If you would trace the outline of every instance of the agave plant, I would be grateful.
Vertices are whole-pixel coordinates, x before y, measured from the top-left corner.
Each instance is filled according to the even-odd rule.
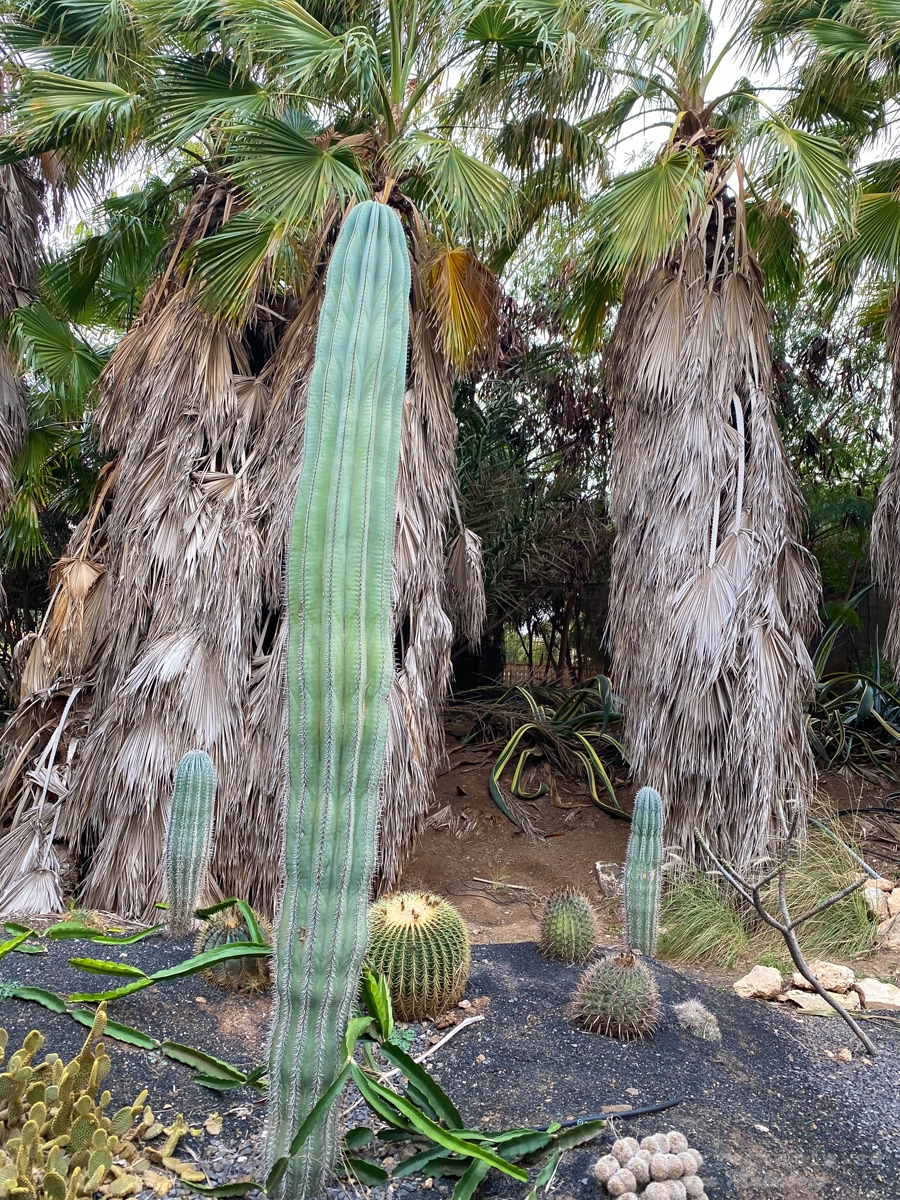
[[[583,773],[592,801],[611,816],[628,819],[628,814],[621,809],[608,768],[601,755],[605,754],[619,764],[627,765],[626,749],[611,730],[623,719],[609,678],[601,675],[581,687],[567,690],[549,687],[539,690],[517,686],[504,693],[477,721],[463,743],[509,735],[497,758],[489,779],[490,794],[503,814],[516,824],[523,824],[523,813],[504,796],[501,779],[508,767],[514,763],[509,789],[514,799],[532,802],[547,793],[547,785],[542,781],[534,791],[528,791],[523,783],[523,772],[530,761],[543,760],[567,776]]]
[[[858,592],[830,624],[813,655],[815,675],[815,697],[807,709],[806,722],[807,734],[817,758],[826,769],[848,765],[857,769],[873,768],[890,779],[896,780],[895,767],[900,746],[900,689],[891,681],[883,679],[878,637],[876,632],[871,672],[849,671],[827,672],[827,664],[837,637],[849,621],[852,611],[870,588]]]

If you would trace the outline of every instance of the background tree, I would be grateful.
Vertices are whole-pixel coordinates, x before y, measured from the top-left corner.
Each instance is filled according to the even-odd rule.
[[[813,678],[806,643],[816,620],[818,577],[814,561],[800,544],[802,508],[774,419],[768,298],[795,296],[802,270],[801,228],[821,226],[848,209],[849,173],[841,146],[831,134],[805,129],[789,115],[773,111],[746,79],[717,95],[712,89],[716,68],[735,38],[713,59],[714,26],[707,6],[690,1],[610,5],[621,53],[622,92],[608,110],[609,127],[627,132],[633,118],[652,119],[670,131],[655,159],[616,178],[602,191],[593,212],[596,236],[581,302],[587,313],[600,312],[617,276],[625,284],[606,363],[608,389],[616,405],[611,473],[612,516],[616,526],[610,602],[613,676],[625,703],[628,743],[634,775],[664,795],[668,837],[690,856],[696,828],[729,861],[745,862],[762,854],[778,824],[779,805],[787,799],[808,800],[814,775],[801,714]]]

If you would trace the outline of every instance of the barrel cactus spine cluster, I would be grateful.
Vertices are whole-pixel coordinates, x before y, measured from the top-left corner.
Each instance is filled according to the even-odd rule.
[[[292,1139],[311,1109],[336,1078],[342,1065],[340,1048],[365,956],[368,895],[374,867],[379,784],[383,768],[388,716],[387,700],[394,667],[390,617],[391,563],[408,339],[410,272],[408,251],[400,219],[387,205],[369,201],[353,207],[341,228],[329,265],[307,404],[302,462],[290,540],[287,593],[289,629],[286,668],[288,700],[287,788],[285,802],[284,887],[275,940],[275,1008],[270,1053],[267,1152],[269,1166],[289,1154]],[[295,1198],[319,1194],[323,1174],[335,1157],[337,1116],[334,1105],[286,1168],[279,1195]]]
[[[626,1040],[643,1038],[653,1033],[659,1024],[661,1009],[659,991],[651,971],[647,965],[630,953],[605,956],[589,967],[580,980],[572,1004],[572,1015],[585,1030]]]
[[[454,906],[444,899],[426,892],[396,893],[378,900],[369,910],[369,942],[366,963],[373,972],[383,974],[387,981],[395,1015],[405,1021],[419,1021],[437,1016],[454,1006],[462,997],[469,975],[471,955],[469,937],[464,921]]]
[[[218,988],[242,995],[253,996],[269,990],[271,984],[271,959],[263,957],[224,959],[201,972],[203,978]],[[256,941],[255,931],[249,928],[247,920],[236,904],[230,907],[213,912],[203,922],[195,943],[196,955],[228,945]],[[263,941],[272,945],[272,928],[269,922],[259,914],[254,914]]]
[[[179,937],[189,932],[206,883],[213,837],[216,781],[214,766],[209,756],[203,750],[191,750],[182,757],[176,769],[165,841],[165,859],[170,936]]]

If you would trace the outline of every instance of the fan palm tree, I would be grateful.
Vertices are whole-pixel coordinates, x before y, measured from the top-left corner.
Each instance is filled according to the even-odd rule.
[[[195,163],[190,191],[136,318],[99,380],[94,421],[101,446],[114,463],[93,508],[59,565],[41,653],[49,688],[26,699],[11,722],[8,740],[23,746],[52,696],[82,688],[89,699],[57,832],[85,858],[84,901],[126,913],[142,913],[160,896],[160,858],[172,769],[185,749],[202,746],[214,756],[220,781],[213,871],[221,887],[272,911],[277,896],[285,622],[281,605],[286,532],[300,461],[305,398],[328,256],[349,204],[375,194],[398,210],[407,232],[413,268],[410,359],[398,494],[393,596],[397,662],[383,791],[380,874],[387,885],[397,876],[404,847],[423,816],[443,749],[441,702],[449,679],[452,632],[445,572],[447,521],[455,508],[455,430],[451,402],[452,375],[492,348],[498,285],[477,251],[511,233],[516,201],[510,179],[477,156],[478,140],[465,131],[493,110],[519,129],[519,149],[551,162],[560,133],[528,129],[531,106],[590,92],[597,80],[582,16],[563,4],[336,4],[306,9],[290,0],[229,0],[213,6],[147,2],[134,5],[154,69],[134,68],[135,51],[94,59],[102,69],[82,70],[89,57],[61,54],[20,76],[14,139],[20,155],[59,145],[142,147],[162,162]],[[462,530],[470,571],[461,606],[477,619],[482,610],[475,540]]]
[[[858,307],[860,322],[883,326],[886,356],[891,368],[891,409],[894,432],[890,469],[880,489],[872,527],[871,547],[878,578],[892,602],[884,644],[885,653],[895,662],[900,662],[900,438],[896,437],[900,426],[900,161],[894,156],[869,163],[862,172],[852,225],[834,238],[822,257],[820,283],[832,311],[857,288],[865,300]],[[890,125],[900,93],[900,17],[889,7],[843,0],[820,6],[799,5],[793,0],[770,0],[752,13],[753,31],[764,55],[772,60],[786,45],[799,64],[797,74],[801,78],[830,81],[821,90],[827,96],[838,95],[858,150],[875,141]]]
[[[841,145],[831,134],[802,127],[787,113],[774,111],[746,78],[715,94],[715,69],[736,38],[713,59],[714,25],[701,0],[612,0],[608,6],[622,51],[623,90],[607,110],[608,127],[628,133],[632,119],[664,126],[668,136],[653,160],[612,180],[593,205],[591,262],[582,291],[583,337],[618,285],[624,290],[607,356],[607,385],[615,403],[610,502],[617,533],[612,558],[610,625],[616,687],[625,702],[628,747],[635,775],[664,795],[668,839],[691,856],[697,829],[725,858],[742,863],[764,853],[783,802],[808,800],[814,771],[803,728],[803,703],[813,681],[805,640],[815,625],[819,585],[816,565],[799,544],[801,503],[773,417],[768,299],[794,296],[802,275],[802,229],[829,223],[848,209],[849,173]]]

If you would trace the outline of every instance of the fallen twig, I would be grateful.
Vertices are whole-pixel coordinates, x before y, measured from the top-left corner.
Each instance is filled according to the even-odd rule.
[[[505,888],[515,890],[529,891],[531,888],[524,885],[519,885],[477,877],[473,877],[474,881],[483,883],[498,888]]]

